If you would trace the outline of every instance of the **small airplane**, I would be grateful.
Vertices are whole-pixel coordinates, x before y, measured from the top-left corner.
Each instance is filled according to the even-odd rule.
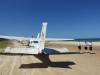
[[[58,62],[54,62],[49,59],[49,55],[62,54],[68,53],[68,50],[66,49],[61,50],[63,49],[60,50],[58,49],[59,50],[50,48],[45,48],[46,35],[47,23],[48,22],[43,22],[42,25],[42,29],[40,33],[40,34],[37,35],[37,38],[28,38],[22,37],[8,36],[0,36],[0,38],[12,40],[22,41],[24,40],[28,40],[29,42],[29,46],[31,47],[27,48],[9,48],[11,47],[6,48],[4,53],[2,53],[0,54],[7,55],[22,55],[20,56],[25,55],[33,55],[41,61],[42,61],[42,63],[38,63],[26,64],[20,64],[22,65],[18,68],[48,68],[49,66],[52,67],[68,68],[71,68],[70,65],[75,65],[75,62],[71,61],[69,61],[65,62],[67,61],[62,62],[64,61]],[[58,41],[62,40],[60,41],[65,40],[73,40],[71,39],[49,39],[51,38],[47,39],[47,41],[56,41],[60,40]],[[27,65],[32,65],[28,67]],[[61,51],[65,50],[64,51],[64,52]]]
[[[75,40],[73,39],[61,39],[51,38],[47,38],[46,40],[46,35],[47,25],[48,23],[47,22],[43,22],[42,24],[42,28],[41,32],[37,35],[37,38],[35,38],[31,37],[31,38],[26,37],[22,37],[10,36],[6,36],[0,35],[0,38],[12,40],[23,41],[24,41],[28,40],[29,42],[29,47],[31,48],[8,48],[10,47],[6,48],[5,52],[6,50],[6,53],[12,53],[25,54],[40,54],[45,53],[46,54],[45,50],[46,51],[48,51],[44,49],[45,47],[45,41],[64,41],[69,40],[67,41],[71,40]],[[50,50],[55,50],[53,49],[47,49]],[[67,51],[68,51],[68,50],[67,49]]]

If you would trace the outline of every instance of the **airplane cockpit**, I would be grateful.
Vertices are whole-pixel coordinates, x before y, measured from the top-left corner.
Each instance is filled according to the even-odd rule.
[[[38,43],[38,41],[33,41],[34,43]]]
[[[36,45],[37,43],[38,45],[38,41],[30,40],[29,45],[30,46],[32,47]]]

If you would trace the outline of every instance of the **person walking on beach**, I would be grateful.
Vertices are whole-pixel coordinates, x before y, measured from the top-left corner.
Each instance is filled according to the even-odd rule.
[[[92,41],[88,43],[89,47],[89,52],[90,54],[94,52],[91,51],[93,50],[92,47]]]
[[[85,41],[85,47],[84,47],[86,54],[88,51],[87,52],[88,49],[88,43],[89,42]]]

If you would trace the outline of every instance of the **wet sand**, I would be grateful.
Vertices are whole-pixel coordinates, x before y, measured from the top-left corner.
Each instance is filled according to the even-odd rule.
[[[97,46],[93,47],[93,48],[96,54],[91,54],[87,53],[83,54],[72,54],[56,55],[51,55],[49,56],[50,60],[46,57],[48,56],[38,55],[39,56],[30,55],[9,55],[1,54],[0,57],[0,75],[100,75],[100,55],[99,46]],[[47,42],[46,47],[61,48],[65,48],[65,47],[69,49],[70,51],[74,52],[78,51],[77,46],[74,44],[65,43],[65,44],[59,43],[61,44],[57,43],[48,43]],[[84,51],[84,47],[82,47],[83,49]]]

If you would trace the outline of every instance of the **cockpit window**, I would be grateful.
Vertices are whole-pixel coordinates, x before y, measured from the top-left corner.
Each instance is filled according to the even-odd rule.
[[[34,41],[34,43],[38,43],[38,41]]]

